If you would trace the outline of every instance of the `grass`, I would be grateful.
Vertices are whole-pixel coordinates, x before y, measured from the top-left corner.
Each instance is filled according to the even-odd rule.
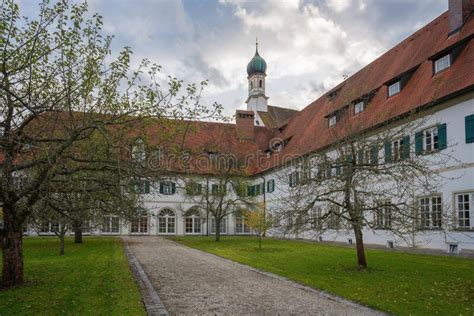
[[[0,290],[0,315],[94,315],[146,315],[138,287],[129,268],[120,239],[116,238],[103,238],[84,237],[84,244],[74,244],[72,239],[66,239],[65,256],[59,256],[59,239],[54,237],[24,239],[25,284],[9,290]]]
[[[463,258],[424,255],[376,250],[367,250],[368,270],[361,272],[356,270],[356,260],[355,249],[346,247],[285,240],[264,240],[263,249],[259,252],[257,239],[248,237],[223,237],[219,243],[208,237],[173,237],[172,239],[185,245],[218,255],[253,267],[280,275],[309,286],[327,291],[377,309],[396,314],[411,315],[474,315],[474,260]]]

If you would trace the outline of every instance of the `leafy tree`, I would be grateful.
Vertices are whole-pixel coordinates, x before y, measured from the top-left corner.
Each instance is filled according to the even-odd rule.
[[[259,243],[259,249],[262,249],[262,239],[270,228],[272,227],[273,223],[272,219],[266,212],[265,208],[263,204],[257,204],[256,209],[249,211],[251,210],[245,212],[246,219],[248,224],[250,228],[257,236]]]

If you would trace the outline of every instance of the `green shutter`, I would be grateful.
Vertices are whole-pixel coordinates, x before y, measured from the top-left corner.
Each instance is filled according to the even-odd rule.
[[[293,180],[292,177],[293,179],[292,175],[294,174],[290,173],[289,176],[289,187],[293,187]]]
[[[370,152],[371,165],[372,164],[377,164],[378,162],[378,150],[376,145],[371,145]]]
[[[385,161],[386,163],[390,163],[392,160],[392,146],[391,142],[387,141],[386,141],[384,145],[384,149]]]
[[[420,131],[415,133],[415,154],[417,155],[421,155],[423,152],[423,131]]]
[[[145,194],[149,194],[150,192],[150,185],[149,181],[145,181],[144,184],[145,188],[144,186],[144,192]]]
[[[296,182],[295,180],[296,184],[295,182],[296,185],[299,184],[299,173],[300,172],[296,171]]]
[[[363,164],[363,150],[359,150],[357,153],[357,164]]]
[[[465,117],[465,131],[466,143],[474,143],[474,114]]]
[[[273,180],[269,180],[267,183],[267,192],[270,193],[274,192],[274,180],[272,179]]]
[[[247,186],[247,196],[252,196],[251,191],[251,186]]]
[[[164,186],[163,182],[160,182],[160,186],[159,190],[160,194],[163,194],[164,190],[163,188]]]
[[[175,183],[171,183],[172,188],[171,192],[172,190],[172,194],[175,194],[176,192],[176,187]]]
[[[410,136],[405,136],[403,139],[403,146],[402,159],[406,159],[410,158]]]
[[[445,123],[438,125],[438,149],[441,150],[446,149],[447,147],[447,130],[446,123]]]
[[[340,175],[341,173],[341,167],[342,166],[338,165],[336,167],[336,175]]]

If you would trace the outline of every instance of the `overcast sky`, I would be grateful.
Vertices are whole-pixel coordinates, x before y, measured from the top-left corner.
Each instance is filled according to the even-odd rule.
[[[113,47],[116,51],[125,46],[132,46],[136,61],[145,57],[163,66],[163,72],[191,82],[199,82],[207,78],[210,82],[205,94],[205,101],[210,103],[216,101],[224,105],[227,114],[233,114],[236,108],[244,108],[247,95],[246,66],[255,53],[255,38],[258,37],[260,54],[267,61],[267,94],[270,104],[301,109],[342,80],[344,75],[352,74],[415,31],[447,10],[448,0],[320,0],[308,1],[286,0],[262,1],[198,0],[89,0],[90,10],[99,13],[104,17],[105,31],[115,36]],[[23,0],[23,9],[32,12],[38,8],[34,0]]]

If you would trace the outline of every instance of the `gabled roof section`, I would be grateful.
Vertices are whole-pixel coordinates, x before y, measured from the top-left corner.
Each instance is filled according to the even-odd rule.
[[[292,109],[273,106],[269,105],[267,112],[258,111],[258,114],[262,120],[265,126],[269,128],[278,128],[286,124],[291,117],[299,111]]]

